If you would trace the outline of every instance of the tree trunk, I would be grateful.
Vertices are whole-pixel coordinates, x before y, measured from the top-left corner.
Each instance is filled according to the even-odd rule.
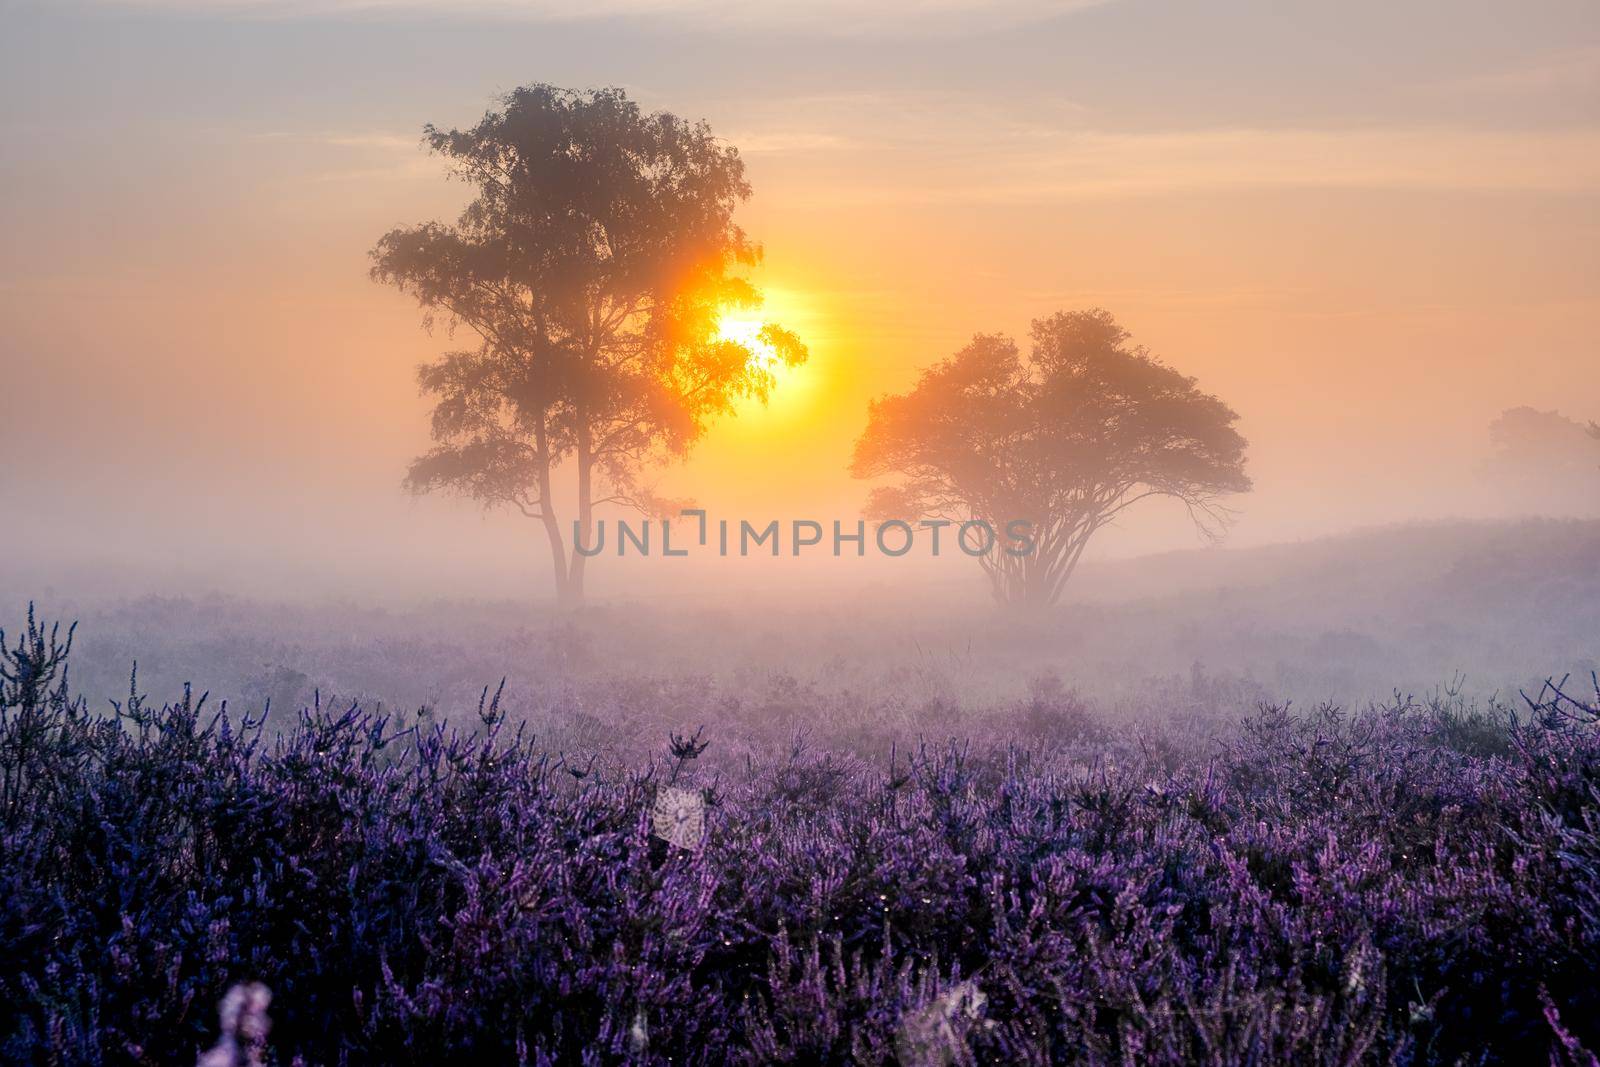
[[[572,584],[564,540],[552,508],[547,505],[543,510],[543,523],[551,549],[557,604],[562,608],[574,606],[572,595]],[[577,552],[572,554],[582,559]],[[581,587],[579,594],[581,599]]]
[[[585,414],[580,407],[578,414],[579,427],[576,451],[578,483],[578,526],[577,543],[592,547],[593,517],[593,451],[589,428],[585,421]],[[580,607],[584,600],[584,585],[587,557],[584,553],[573,551],[567,583],[567,608]]]
[[[554,506],[546,431],[542,419],[535,429],[536,443],[541,459],[538,470],[538,486],[540,497],[540,518],[545,529],[551,552],[557,604],[564,609],[572,606],[572,585],[569,574],[566,547]],[[574,550],[573,555],[581,559],[581,555]]]
[[[1089,520],[1058,536],[1045,536],[1036,541],[1035,551],[1029,556],[997,561],[990,570],[993,596],[999,604],[1025,611],[1045,611],[1057,605],[1068,581],[1074,572],[1090,537],[1101,523]]]

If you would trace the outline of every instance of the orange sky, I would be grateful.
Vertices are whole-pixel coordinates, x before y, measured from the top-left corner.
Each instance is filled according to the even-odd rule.
[[[414,306],[366,280],[366,251],[388,227],[452,215],[465,196],[417,146],[422,123],[471,124],[499,91],[524,81],[623,85],[646,105],[704,118],[744,152],[756,193],[740,220],[763,244],[772,317],[803,334],[813,353],[770,404],[719,426],[662,486],[731,516],[853,518],[866,490],[843,470],[871,397],[900,388],[979,330],[1023,334],[1034,315],[1103,304],[1142,342],[1239,410],[1258,490],[1242,501],[1235,543],[1259,543],[1392,520],[1484,512],[1474,479],[1493,416],[1518,403],[1600,417],[1600,21],[1592,4],[1367,5],[1297,15],[1271,4],[1221,3],[1201,17],[1180,4],[938,6],[934,16],[843,25],[783,4],[761,17],[714,4],[610,5],[591,18],[560,18],[539,4],[303,4],[270,19],[243,2],[20,4],[3,47],[5,247],[0,253],[0,370],[9,384],[1,444],[25,460],[0,475],[7,501],[25,500],[38,521],[6,536],[60,556],[215,562],[214,572],[361,569],[399,581],[469,544],[472,565],[537,577],[542,549],[522,519],[481,517],[470,502],[404,499],[398,478],[427,435],[412,369],[446,344],[421,332]],[[1117,554],[1196,544],[1195,534],[1158,507],[1107,535],[1096,551]]]

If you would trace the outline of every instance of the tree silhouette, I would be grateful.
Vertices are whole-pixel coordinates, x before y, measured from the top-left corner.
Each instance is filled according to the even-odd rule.
[[[1501,504],[1516,510],[1540,513],[1587,513],[1594,508],[1600,483],[1594,451],[1594,439],[1600,432],[1592,421],[1588,425],[1554,411],[1521,406],[1504,410],[1489,426],[1489,438],[1493,451],[1484,469],[1497,491]]]
[[[866,511],[877,518],[987,522],[997,532],[1016,519],[1033,522],[1034,551],[1023,553],[1020,544],[997,545],[979,558],[998,602],[1044,606],[1056,603],[1091,537],[1126,508],[1145,497],[1166,496],[1182,500],[1202,533],[1219,538],[1231,517],[1218,498],[1251,488],[1244,470],[1245,441],[1234,428],[1236,412],[1129,341],[1129,336],[1104,309],[1053,315],[1033,321],[1031,356],[1024,361],[1014,341],[1002,335],[979,335],[961,351],[924,372],[912,391],[871,403],[867,428],[856,444],[851,470],[858,479],[897,475],[898,483],[873,490]]]
[[[416,298],[431,329],[437,317],[476,333],[476,347],[448,353],[418,370],[421,389],[433,398],[432,449],[412,463],[404,483],[415,493],[447,488],[491,506],[507,505],[542,523],[551,549],[558,600],[569,606],[582,602],[586,556],[568,546],[553,485],[556,468],[570,461],[576,477],[575,535],[591,546],[595,507],[610,503],[651,511],[661,503],[643,481],[647,467],[684,454],[714,419],[743,397],[767,398],[776,361],[790,366],[805,360],[805,348],[793,334],[769,324],[758,335],[766,354],[717,335],[722,310],[758,307],[761,295],[737,270],[759,261],[759,249],[733,221],[733,210],[751,194],[737,150],[718,141],[704,122],[692,124],[666,112],[646,114],[619,89],[576,92],[537,84],[515,90],[469,131],[426,128],[425,140],[477,194],[455,225],[432,223],[388,232],[374,247],[372,276]]]

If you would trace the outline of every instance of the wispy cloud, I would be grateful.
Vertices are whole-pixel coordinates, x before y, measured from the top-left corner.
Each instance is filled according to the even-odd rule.
[[[339,147],[369,149],[385,151],[417,151],[422,141],[421,135],[405,136],[382,133],[357,133],[355,134],[337,134],[325,135],[322,139],[324,143]]]
[[[778,163],[789,145],[824,172],[797,173],[794,195],[855,201],[938,202],[1158,194],[1256,188],[1347,188],[1481,191],[1580,192],[1600,187],[1600,130],[1577,127],[1527,131],[1405,124],[1318,128],[1207,127],[1133,131],[1109,129],[1093,114],[1065,102],[1035,101],[1025,112],[950,94],[867,94],[766,103],[771,115],[808,115],[809,125],[782,127],[784,135],[766,147]],[[828,152],[849,147],[848,176],[829,173]],[[741,124],[756,130],[769,128],[760,115],[744,115]]]
[[[1440,92],[1475,96],[1520,97],[1551,95],[1579,95],[1591,98],[1600,93],[1600,46],[1591,45],[1558,51],[1521,66],[1486,72],[1438,83],[1433,88]]]
[[[747,156],[764,160],[764,181],[789,185],[783,195],[814,203],[961,203],[1161,195],[1247,189],[1319,188],[1509,192],[1586,192],[1600,187],[1600,130],[1506,131],[1451,127],[1253,128],[1117,131],[1095,128],[1082,111],[1065,103],[1022,115],[999,112],[978,101],[939,94],[841,95],[774,107],[789,116],[788,125],[769,125],[766,105],[748,111],[723,137]],[[299,142],[361,163],[333,166],[325,178],[436,177],[441,164],[424,150],[418,136],[360,130],[263,133],[257,138]],[[794,125],[794,114],[815,115],[815,124]]]
[[[1116,0],[881,0],[867,5],[855,0],[592,0],[582,3],[559,0],[83,0],[97,6],[277,19],[409,17],[573,22],[602,19],[635,19],[684,22],[730,28],[808,30],[834,34],[893,32],[904,34],[959,32],[1026,25],[1109,3]]]
[[[1448,128],[1384,128],[1354,129],[1207,129],[1191,131],[1111,134],[1094,132],[1068,134],[1046,149],[1018,152],[996,187],[1068,193],[1145,192],[1264,187],[1321,187],[1506,191],[1583,191],[1600,185],[1600,131],[1578,130],[1525,133]]]
[[[422,134],[408,135],[388,132],[370,131],[331,132],[327,131],[282,131],[274,130],[247,135],[256,140],[295,142],[344,148],[390,152],[417,152],[422,144]]]
[[[724,140],[738,148],[741,154],[746,155],[828,151],[850,147],[852,143],[850,139],[839,135],[818,131],[776,131],[768,132],[736,131],[721,136]]]
[[[351,182],[436,181],[445,169],[441,161],[424,149],[420,133],[412,135],[382,130],[308,130],[266,130],[240,133],[232,130],[216,130],[213,135],[221,141],[245,141],[270,146],[269,151],[293,156],[303,167],[295,181],[312,183]]]

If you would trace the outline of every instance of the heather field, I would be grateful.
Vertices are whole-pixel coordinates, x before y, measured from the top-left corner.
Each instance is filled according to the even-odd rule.
[[[744,702],[711,678],[612,680],[535,714],[508,690],[456,712],[406,711],[311,692],[299,712],[253,700],[128,695],[101,711],[76,696],[67,628],[32,619],[7,633],[0,735],[0,1058],[9,1063],[288,1064],[586,1063],[1594,1064],[1600,1014],[1600,743],[1590,679],[1507,699],[1449,688],[1343,710],[1257,701],[1257,685],[1193,675],[1137,709],[1084,698],[1048,675],[1005,699],[919,700],[901,716],[780,676]]]

